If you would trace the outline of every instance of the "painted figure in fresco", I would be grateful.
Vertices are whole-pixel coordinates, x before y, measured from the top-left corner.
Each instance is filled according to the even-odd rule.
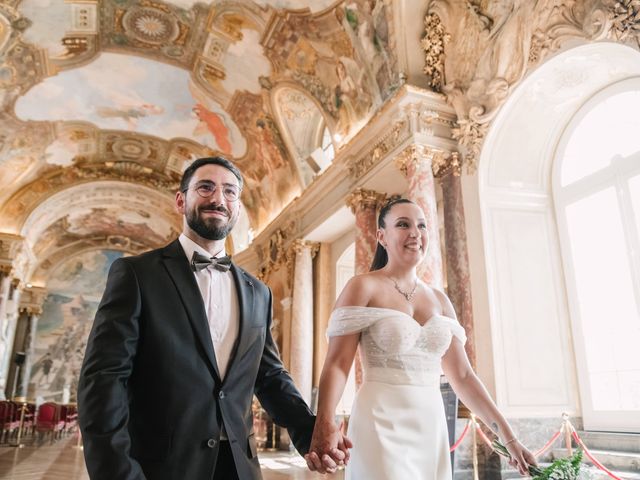
[[[141,103],[141,104],[124,107],[116,107],[100,106],[96,107],[96,114],[102,118],[120,118],[126,122],[129,130],[135,130],[137,127],[138,119],[144,118],[153,115],[159,115],[165,112],[163,106],[145,103]]]
[[[274,422],[286,428],[299,452],[308,453],[315,419],[280,360],[271,334],[272,296],[267,286],[231,262],[224,250],[225,240],[239,218],[243,178],[237,167],[222,157],[196,159],[184,172],[175,205],[183,217],[183,233],[166,247],[136,256],[119,258],[113,263],[88,342],[78,388],[79,416],[87,468],[92,480],[261,479],[251,408],[254,393]],[[334,471],[339,463],[347,461],[350,442],[342,437],[334,449],[321,457],[312,452],[310,461],[322,471]]]
[[[378,217],[377,246],[370,272],[352,277],[338,299],[328,325],[329,346],[320,381],[318,416],[311,448],[321,451],[335,447],[341,436],[335,423],[335,410],[341,396],[359,344],[365,378],[355,398],[348,429],[354,443],[351,460],[346,470],[345,480],[377,480],[400,479],[423,480],[448,480],[452,478],[447,427],[440,387],[441,369],[462,401],[499,435],[514,460],[512,464],[525,476],[529,464],[535,465],[535,458],[518,440],[471,367],[464,348],[465,330],[458,322],[451,303],[446,294],[420,281],[415,270],[425,256],[429,241],[424,213],[418,205],[406,199],[395,199],[383,207]]]
[[[193,107],[193,111],[199,120],[199,124],[194,131],[194,135],[202,135],[206,132],[212,135],[216,143],[219,150],[226,155],[231,155],[232,147],[229,137],[229,131],[222,117],[218,114],[208,109],[199,103]]]
[[[388,49],[389,33],[384,2],[380,0],[365,0],[359,4],[355,2],[346,5],[346,20],[357,38],[364,60],[371,70],[372,75],[380,90],[384,92],[389,88],[392,81],[391,74],[391,61]]]
[[[357,66],[353,65],[351,69],[352,75],[347,68],[347,64],[351,65],[350,59],[345,58],[341,58],[336,65],[336,74],[338,79],[338,83],[335,87],[335,101],[338,112],[339,119],[338,124],[338,131],[344,134],[348,133],[352,125],[362,118],[367,111],[371,101],[362,86],[362,72],[358,72]]]
[[[50,353],[47,352],[41,361],[40,364],[42,371],[42,375],[40,379],[39,384],[48,384],[51,382],[50,377],[51,370],[53,365],[53,361],[51,357]]]

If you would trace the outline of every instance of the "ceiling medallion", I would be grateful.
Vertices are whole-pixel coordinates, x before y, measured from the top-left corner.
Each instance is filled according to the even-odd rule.
[[[145,7],[141,8],[133,7],[126,12],[122,19],[122,24],[127,34],[140,42],[158,45],[174,42],[180,33],[177,21],[172,15],[157,9]]]

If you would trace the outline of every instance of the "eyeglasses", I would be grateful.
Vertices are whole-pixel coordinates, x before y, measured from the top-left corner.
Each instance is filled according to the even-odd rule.
[[[215,183],[211,182],[207,182],[194,185],[194,190],[203,198],[209,198],[214,194],[218,187]],[[222,188],[222,192],[225,199],[230,202],[234,202],[238,200],[241,192],[240,188],[236,185],[230,184],[223,184]],[[189,187],[185,189],[184,188],[183,193],[184,193],[191,187]]]

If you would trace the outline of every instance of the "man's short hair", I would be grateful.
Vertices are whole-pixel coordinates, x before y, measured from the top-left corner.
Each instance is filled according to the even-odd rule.
[[[209,165],[210,164],[222,166],[231,172],[238,180],[240,189],[243,189],[243,179],[240,170],[230,161],[225,158],[218,156],[210,157],[199,158],[192,162],[184,171],[180,184],[180,191],[184,192],[189,186],[190,181],[196,170],[205,165]]]

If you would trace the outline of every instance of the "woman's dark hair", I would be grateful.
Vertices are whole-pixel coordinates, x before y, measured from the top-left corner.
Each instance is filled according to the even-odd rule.
[[[210,164],[222,166],[231,172],[238,180],[240,189],[242,190],[243,184],[243,179],[240,171],[232,162],[221,156],[216,156],[214,157],[206,157],[197,159],[190,164],[184,171],[180,184],[180,191],[185,191],[189,186],[190,181],[196,170],[202,166]]]
[[[398,204],[415,204],[415,202],[405,198],[401,198],[393,198],[384,205],[380,211],[377,224],[378,228],[386,228],[385,219],[392,207]],[[388,261],[388,255],[386,249],[377,241],[376,249],[370,269],[370,271],[378,270],[384,267]]]

